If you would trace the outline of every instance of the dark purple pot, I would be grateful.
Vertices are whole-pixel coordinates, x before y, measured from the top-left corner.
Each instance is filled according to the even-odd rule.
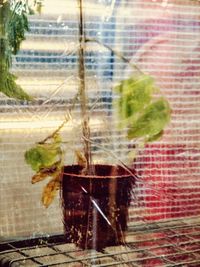
[[[102,250],[104,247],[124,244],[125,240],[125,231],[127,230],[128,210],[131,199],[131,193],[135,180],[135,179],[130,173],[120,166],[102,165],[96,165],[92,166],[94,170],[95,175],[87,176],[80,174],[81,168],[79,165],[65,166],[62,182],[62,198],[65,234],[67,242],[74,243],[79,247],[83,249],[91,249]]]

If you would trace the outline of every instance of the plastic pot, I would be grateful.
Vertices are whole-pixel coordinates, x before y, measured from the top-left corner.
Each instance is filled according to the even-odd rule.
[[[90,249],[101,250],[108,246],[113,246],[123,244],[125,243],[125,233],[127,229],[128,211],[130,205],[132,188],[135,182],[134,172],[132,176],[131,173],[120,166],[102,165],[93,165],[92,167],[94,175],[89,176],[81,174],[81,168],[79,165],[65,166],[62,181],[62,189],[61,191],[62,197],[64,228],[67,242],[74,243],[79,247],[83,249]]]

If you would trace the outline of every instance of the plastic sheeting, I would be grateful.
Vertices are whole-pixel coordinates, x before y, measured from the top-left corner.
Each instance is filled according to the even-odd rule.
[[[168,99],[172,108],[172,120],[162,139],[141,149],[136,162],[130,162],[137,168],[138,178],[129,214],[130,222],[147,221],[198,215],[200,199],[200,147],[199,93],[200,75],[200,5],[198,1],[164,1],[124,1],[95,1],[84,0],[85,31],[88,38],[94,38],[120,52],[129,60],[137,64],[143,71],[151,74],[156,80],[162,92]],[[77,59],[78,37],[78,13],[76,1],[57,1],[45,0],[41,15],[30,15],[30,30],[27,34],[20,51],[13,59],[13,71],[18,77],[18,83],[36,99],[31,103],[9,99],[1,93],[0,98],[1,111],[0,124],[0,238],[7,238],[39,235],[62,232],[63,228],[59,196],[47,210],[42,206],[40,199],[44,182],[31,186],[32,171],[24,162],[24,152],[50,134],[62,123],[78,87],[78,63]],[[116,119],[112,103],[114,96],[111,87],[129,74],[130,68],[107,49],[95,43],[88,43],[86,47],[86,84],[91,105],[92,140],[99,145],[93,145],[94,162],[114,163],[116,159],[106,151],[111,150],[117,157],[127,163],[130,146],[125,137],[125,133],[117,130]],[[73,112],[73,121],[61,131],[66,143],[66,164],[74,162],[73,149],[79,148],[80,126],[80,108],[77,104]]]

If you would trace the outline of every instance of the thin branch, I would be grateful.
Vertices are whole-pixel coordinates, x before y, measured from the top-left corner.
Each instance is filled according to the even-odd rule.
[[[66,79],[58,85],[48,98],[41,104],[44,105],[51,101],[52,97],[55,96],[66,82],[72,78],[70,77],[69,77]]]
[[[120,52],[116,51],[108,45],[107,45],[96,39],[92,39],[88,38],[84,40],[86,41],[84,42],[93,42],[98,44],[108,49],[109,50],[119,58],[123,61],[129,65],[134,69],[135,69],[141,74],[145,74],[137,65],[133,63],[121,54]]]
[[[54,137],[64,126],[69,120],[71,118],[67,117],[63,122],[51,135],[47,136],[44,140],[39,142],[38,144],[43,144],[48,140]]]
[[[59,125],[57,129],[51,134],[48,136],[43,140],[39,142],[39,144],[43,144],[47,141],[55,136],[65,125],[71,118],[71,112],[74,108],[78,98],[79,94],[78,92],[73,99],[72,106],[67,112],[68,114],[68,116],[66,116],[64,121],[63,121],[61,125]]]

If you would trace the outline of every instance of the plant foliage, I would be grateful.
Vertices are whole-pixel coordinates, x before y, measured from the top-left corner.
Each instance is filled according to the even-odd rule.
[[[9,1],[5,1],[0,7],[0,91],[7,96],[15,99],[22,100],[29,100],[33,99],[16,83],[16,76],[11,73],[10,69],[12,65],[12,55],[15,55],[19,51],[21,42],[25,39],[25,33],[29,30],[27,17],[28,13],[27,6],[24,6],[24,3],[21,1],[16,1],[16,3],[11,9],[11,5]]]
[[[120,120],[120,127],[128,127],[128,138],[130,139],[143,138],[145,142],[155,141],[162,136],[164,127],[169,123],[170,119],[171,110],[168,101],[163,97],[157,97],[156,95],[159,91],[152,77],[147,75],[141,75],[137,77],[132,77],[128,79],[124,80],[115,88],[119,95],[119,99],[117,101],[118,112]]]
[[[169,123],[171,111],[168,101],[163,97],[156,97],[160,90],[156,87],[153,77],[146,75],[141,75],[136,77],[132,77],[122,81],[115,89],[119,95],[119,99],[117,101],[117,107],[121,122],[120,127],[128,127],[128,138],[132,140],[133,139],[142,138],[146,142],[154,141],[162,136],[164,127]],[[26,161],[36,173],[32,178],[32,183],[39,182],[47,177],[51,177],[50,182],[45,187],[43,191],[42,200],[44,206],[48,207],[55,197],[56,192],[59,188],[60,179],[62,170],[62,160],[61,139],[57,130],[55,135],[51,136],[51,143],[44,142],[35,146],[25,153],[25,159]],[[86,160],[80,151],[75,151],[78,160],[78,164],[82,166],[84,170]],[[46,139],[48,142],[49,138]]]
[[[120,126],[127,129],[127,134],[129,139],[141,139],[144,141],[142,145],[146,142],[148,142],[156,140],[162,136],[164,128],[170,120],[170,115],[171,111],[167,100],[163,97],[158,97],[159,90],[151,76],[143,74],[137,67],[135,67],[139,74],[122,81],[115,89],[119,96],[116,105],[120,119]],[[41,143],[36,144],[36,146],[32,148],[25,153],[25,159],[26,161],[36,173],[32,178],[32,183],[35,183],[45,179],[47,177],[51,177],[50,181],[48,182],[43,191],[42,200],[44,206],[48,207],[54,198],[57,190],[60,188],[60,181],[62,173],[63,157],[61,146],[61,139],[58,133],[64,124],[61,125],[53,134],[48,137]],[[79,98],[82,109],[83,127],[83,138],[86,137],[88,146],[85,144],[84,155],[79,151],[75,151],[78,163],[82,168],[82,174],[88,174],[87,169],[90,161],[88,161],[86,156],[90,155],[89,124],[88,125],[87,115],[85,91],[84,78],[84,55],[83,46],[80,44],[80,50],[81,60],[79,60],[79,77],[81,82],[81,86],[79,94]],[[123,57],[119,57],[129,64],[129,61]],[[105,47],[114,52],[111,48],[106,45]],[[85,41],[80,38],[79,42]]]
[[[55,134],[50,140],[50,142],[46,143],[38,144],[34,147],[29,150],[25,152],[25,159],[26,161],[36,173],[32,178],[32,182],[33,184],[37,182],[41,181],[48,177],[52,177],[50,181],[45,187],[43,191],[42,200],[43,205],[47,207],[50,205],[54,198],[58,189],[60,188],[60,176],[62,169],[63,162],[61,146],[61,139],[59,134]]]

